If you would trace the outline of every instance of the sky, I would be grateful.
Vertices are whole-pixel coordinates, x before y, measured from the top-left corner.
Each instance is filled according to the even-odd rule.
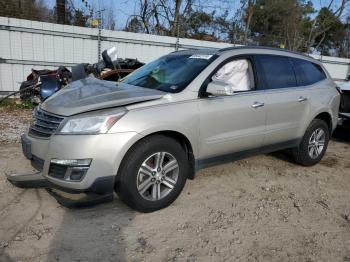
[[[91,6],[93,6],[94,10],[102,9],[106,9],[104,12],[104,17],[106,14],[111,7],[114,13],[116,25],[116,30],[121,29],[125,27],[128,17],[133,14],[137,13],[139,0],[88,0]],[[232,10],[230,15],[233,15],[240,6],[240,0],[224,0],[224,5],[221,0],[220,2],[217,0],[198,0],[200,4],[206,8],[209,11],[215,10],[219,13],[226,8]],[[327,6],[330,0],[312,0],[315,9],[319,9],[324,6]],[[74,6],[78,7],[82,5],[82,0],[65,0],[68,2],[72,2]],[[55,7],[56,0],[44,0],[50,8]],[[341,0],[335,0],[333,5],[335,9],[339,4]],[[350,5],[348,9],[350,13]]]

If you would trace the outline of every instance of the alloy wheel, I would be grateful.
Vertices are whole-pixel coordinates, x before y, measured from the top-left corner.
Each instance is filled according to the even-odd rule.
[[[323,149],[324,149],[326,136],[324,130],[321,128],[319,128],[315,130],[310,137],[308,147],[308,151],[309,155],[312,159],[316,159],[322,153]]]
[[[152,201],[156,201],[162,199],[171,192],[174,188],[177,182],[179,173],[179,166],[177,161],[175,157],[171,154],[167,152],[157,152],[148,157],[142,164],[138,171],[137,178],[137,188],[139,193],[144,199]]]

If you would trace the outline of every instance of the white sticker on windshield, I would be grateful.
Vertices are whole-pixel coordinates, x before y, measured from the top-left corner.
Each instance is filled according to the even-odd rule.
[[[193,55],[188,58],[197,59],[204,59],[208,60],[214,55],[210,55],[196,54],[198,55]]]

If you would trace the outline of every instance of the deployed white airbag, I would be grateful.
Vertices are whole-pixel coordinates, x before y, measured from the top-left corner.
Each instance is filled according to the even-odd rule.
[[[244,59],[239,59],[241,60],[235,60],[226,64],[221,68],[217,71],[217,72],[212,78],[213,81],[219,81],[224,82],[229,85],[232,89],[233,93],[235,91],[246,91],[251,89],[251,85],[249,73],[249,65],[248,61]]]

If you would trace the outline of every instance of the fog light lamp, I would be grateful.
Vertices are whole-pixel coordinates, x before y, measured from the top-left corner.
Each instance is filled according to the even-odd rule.
[[[69,177],[67,176],[66,180],[77,181],[81,181],[84,176],[87,172],[88,171],[88,167],[72,167],[70,171]]]
[[[67,166],[90,166],[91,162],[91,159],[51,159],[51,163],[56,164]]]

